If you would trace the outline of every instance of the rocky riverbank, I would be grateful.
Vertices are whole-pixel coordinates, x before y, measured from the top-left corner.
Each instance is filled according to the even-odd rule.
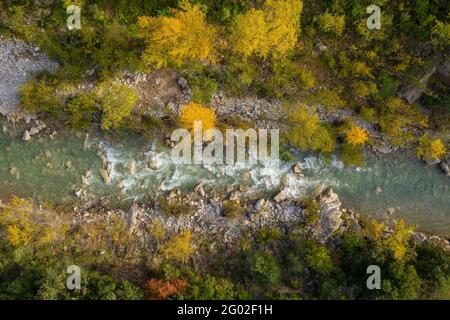
[[[52,73],[56,72],[59,67],[57,63],[49,59],[48,55],[40,51],[39,47],[28,44],[22,40],[11,38],[6,39],[0,36],[0,114],[6,116],[12,116],[18,112],[18,107],[20,102],[19,89],[21,85],[25,84],[28,79],[35,75],[45,71]]]
[[[309,220],[307,211],[299,202],[292,200],[276,201],[272,198],[263,198],[253,201],[239,201],[240,215],[234,218],[226,217],[228,199],[201,197],[194,193],[183,195],[175,190],[168,193],[165,197],[167,201],[164,206],[157,202],[152,204],[132,205],[128,212],[124,210],[92,209],[85,210],[75,209],[76,215],[74,223],[92,222],[97,219],[110,219],[117,216],[127,222],[129,231],[144,237],[152,225],[160,223],[168,234],[176,234],[187,229],[206,240],[212,248],[216,246],[223,246],[230,249],[241,239],[247,237],[254,238],[262,228],[276,227],[284,233],[295,232],[301,232],[321,243],[327,243],[337,246],[341,234],[346,231],[360,232],[364,221],[358,213],[353,210],[343,208],[338,195],[332,189],[328,188],[319,193],[314,200],[318,203],[317,218],[313,221]],[[445,238],[414,231],[411,236],[417,244],[429,242],[440,245],[450,251],[450,242]],[[177,216],[166,209],[172,205],[183,207]],[[388,223],[383,232],[385,237],[393,232]]]

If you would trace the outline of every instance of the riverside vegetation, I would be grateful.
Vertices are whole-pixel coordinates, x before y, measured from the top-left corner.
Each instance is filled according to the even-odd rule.
[[[282,159],[293,157],[288,146],[329,156],[334,151],[348,166],[363,166],[364,152],[384,153],[400,148],[413,150],[427,164],[439,164],[448,175],[448,155],[450,112],[449,71],[450,19],[448,2],[436,0],[359,0],[321,1],[273,0],[179,1],[26,0],[0,2],[0,34],[5,37],[16,37],[38,46],[60,65],[57,71],[38,74],[20,88],[20,113],[32,114],[75,131],[131,132],[163,140],[175,127],[191,128],[194,121],[201,120],[207,128],[279,127],[281,131]],[[244,231],[226,246],[219,237],[188,229],[170,230],[163,220],[154,219],[135,228],[132,215],[116,212],[90,208],[85,212],[14,197],[0,206],[0,298],[7,299],[170,299],[450,299],[450,252],[438,241],[417,241],[412,230],[401,220],[385,224],[368,219],[352,220],[342,211],[342,217],[354,221],[346,227],[333,228],[325,238],[316,236],[325,216],[320,196],[298,200],[293,207],[300,218],[287,228],[274,223]],[[171,202],[163,197],[151,205],[164,208],[166,217],[193,216],[196,209],[179,197]],[[238,196],[222,202],[220,213],[229,221],[239,221],[249,214],[248,204]],[[268,108],[260,112],[228,110],[233,104],[224,102],[243,97],[266,101]],[[66,267],[74,264],[82,268],[82,290],[69,291],[66,287]],[[382,290],[368,290],[365,285],[367,266],[380,265],[382,272]],[[382,29],[368,31],[366,7],[377,3],[382,9]],[[81,29],[68,31],[66,9],[71,3],[81,7]],[[159,92],[145,81],[155,76],[158,82],[175,81],[178,91]],[[255,207],[264,212],[264,206],[258,202]],[[280,192],[276,202],[285,202]]]

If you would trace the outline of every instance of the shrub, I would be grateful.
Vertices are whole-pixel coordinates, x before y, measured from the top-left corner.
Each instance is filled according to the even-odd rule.
[[[382,111],[379,122],[381,132],[386,134],[392,143],[396,145],[402,145],[410,143],[413,138],[411,127],[416,126],[426,127],[428,124],[428,119],[419,113],[416,108],[407,104],[398,98],[392,98],[387,101],[386,106]]]
[[[76,129],[81,129],[87,127],[91,123],[93,119],[93,115],[97,110],[96,97],[94,93],[83,93],[77,96],[68,102],[65,109],[70,115],[70,122],[72,127]]]
[[[186,230],[175,236],[170,239],[163,244],[160,251],[166,259],[177,261],[185,264],[193,252],[194,251],[193,246],[192,239],[192,235],[190,230],[186,229]]]
[[[249,258],[250,270],[261,282],[266,283],[277,283],[281,278],[281,270],[279,265],[276,259],[271,251],[266,251],[258,250]]]
[[[436,20],[436,24],[434,28],[432,30],[432,41],[434,45],[443,47],[446,46],[450,45],[450,23],[446,23]]]
[[[143,16],[138,18],[138,24],[147,43],[147,47],[144,53],[143,58],[144,62],[153,65],[157,68],[165,67],[170,63],[180,66],[191,61],[201,61],[214,62],[214,41],[216,34],[216,30],[207,23],[204,12],[199,5],[191,4],[188,1],[182,0],[179,10],[172,10],[173,17],[162,16],[158,17],[151,17]]]
[[[130,116],[134,105],[137,100],[137,94],[135,90],[126,85],[105,83],[101,85],[100,92],[100,107],[103,112],[101,127],[105,130],[113,128],[117,128],[122,124],[123,120]]]
[[[334,270],[334,266],[331,257],[327,248],[314,242],[310,242],[305,259],[307,263],[309,268],[315,272],[321,275],[328,275]]]
[[[376,111],[374,108],[366,107],[362,107],[360,110],[359,114],[363,120],[373,123],[377,122],[376,121]]]
[[[363,149],[359,146],[352,145],[347,143],[346,143],[341,146],[341,147],[339,151],[340,153],[340,158],[344,163],[345,165],[350,166],[355,166],[359,167],[363,165],[364,163],[364,154]]]
[[[377,95],[380,98],[384,99],[390,97],[395,96],[401,83],[400,80],[390,76],[389,74],[385,72],[381,72],[377,79],[379,89]]]
[[[171,279],[167,281],[163,279],[158,279],[154,278],[146,282],[145,287],[146,298],[151,300],[155,299],[160,300],[164,300],[168,298],[173,295],[180,294],[184,293],[186,290],[188,285],[186,281],[181,279]]]
[[[320,31],[327,33],[333,34],[337,36],[341,36],[345,28],[345,15],[334,15],[329,12],[326,12],[314,18],[314,19],[317,23]]]
[[[21,97],[21,103],[23,108],[32,113],[41,112],[48,112],[52,113],[57,112],[61,110],[64,104],[64,98],[57,94],[54,84],[49,84],[44,78],[39,80],[32,80],[28,81],[25,85],[21,87],[20,91]]]
[[[240,217],[245,213],[246,209],[237,201],[228,200],[223,203],[223,215],[228,218],[232,218],[232,219]]]
[[[419,144],[416,152],[417,156],[421,159],[425,159],[430,158],[435,160],[439,160],[443,158],[447,153],[446,147],[445,146],[441,139],[437,138],[433,139],[430,135],[426,134],[419,138]]]
[[[199,120],[202,124],[202,128],[203,132],[207,130],[215,127],[216,121],[216,115],[214,109],[205,107],[197,103],[192,102],[187,105],[184,105],[182,108],[179,119],[179,123],[182,128],[189,129],[193,134],[194,126],[194,122]]]
[[[289,116],[289,121],[290,127],[287,133],[287,139],[292,145],[306,151],[306,150],[319,151],[325,153],[331,153],[334,149],[334,140],[326,128],[321,125],[319,118],[315,113],[307,110],[305,106],[299,105]]]
[[[369,137],[367,132],[365,129],[355,125],[352,125],[345,133],[347,143],[353,146],[357,146],[362,145],[368,141]]]
[[[294,48],[297,42],[300,29],[300,17],[303,7],[302,1],[283,0],[277,1],[272,1],[266,0],[262,9],[251,9],[245,13],[237,16],[232,28],[231,42],[233,51],[247,58],[254,55],[264,59],[270,55],[278,57],[285,55]]]
[[[319,213],[320,206],[317,202],[316,200],[309,198],[304,200],[301,204],[304,211],[305,216],[307,225],[308,224],[313,224],[319,221],[320,218],[318,213]]]
[[[354,80],[352,87],[353,93],[357,96],[361,98],[365,98],[369,96],[377,93],[377,87],[375,83],[371,82],[367,82],[360,80],[356,80],[355,82]]]
[[[305,90],[308,90],[314,87],[315,85],[315,78],[313,74],[310,70],[303,68],[301,68],[299,72],[300,84]]]

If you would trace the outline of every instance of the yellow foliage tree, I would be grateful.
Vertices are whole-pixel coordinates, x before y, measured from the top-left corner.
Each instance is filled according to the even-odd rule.
[[[171,239],[164,243],[161,248],[161,252],[166,258],[178,261],[182,263],[186,263],[190,256],[193,252],[192,237],[191,231],[187,229],[180,234],[175,236]]]
[[[416,126],[427,127],[428,123],[428,118],[419,113],[417,109],[412,106],[407,104],[402,100],[398,98],[390,98],[387,102],[386,107],[381,115],[379,123],[381,132],[387,135],[392,143],[396,145],[403,145],[408,143],[412,140],[413,136],[409,127]]]
[[[404,220],[400,219],[394,226],[394,232],[385,239],[383,240],[383,244],[391,251],[393,255],[395,260],[399,261],[403,261],[407,258],[408,248],[408,243],[411,237],[413,229],[412,227],[407,227]]]
[[[287,133],[287,140],[293,145],[303,150],[308,150],[317,151],[325,153],[331,153],[334,149],[334,140],[325,127],[321,125],[319,117],[314,113],[308,110],[304,105],[300,105],[293,111],[289,117],[289,121],[290,127]]]
[[[329,12],[326,12],[314,18],[314,20],[316,20],[321,31],[325,33],[332,33],[338,36],[341,36],[345,28],[345,15],[334,15]]]
[[[195,121],[200,121],[202,124],[202,130],[205,131],[209,129],[214,128],[216,123],[216,117],[215,110],[211,108],[205,107],[197,103],[192,102],[187,105],[183,106],[179,119],[179,123],[182,128],[189,129],[193,134],[194,124]]]
[[[358,126],[353,125],[351,128],[346,131],[346,139],[347,143],[353,146],[355,146],[362,145],[368,141],[369,137],[367,132],[365,129]]]
[[[206,22],[205,15],[200,6],[191,4],[185,0],[180,3],[180,10],[173,10],[173,17],[154,17],[142,16],[138,18],[138,24],[148,45],[143,56],[144,62],[153,65],[157,68],[164,67],[171,63],[179,66],[187,62],[201,60],[209,62],[214,62],[214,41],[216,33],[215,28]]]
[[[35,244],[45,244],[50,243],[63,233],[62,230],[67,226],[64,224],[56,224],[54,217],[50,219],[46,212],[42,212],[34,208],[30,201],[16,197],[13,197],[5,206],[0,214],[0,228],[5,231],[6,238],[9,243],[14,246],[28,245]]]
[[[441,139],[438,138],[436,139],[431,138],[427,133],[419,138],[419,145],[416,152],[418,157],[422,159],[430,158],[437,160],[442,159],[446,155],[447,151],[445,146]]]
[[[231,38],[232,50],[247,58],[253,55],[265,59],[270,55],[277,57],[285,55],[294,48],[298,40],[300,29],[300,17],[303,7],[303,2],[299,0],[266,0],[262,9],[251,9],[245,13],[237,16],[232,28],[232,34]]]

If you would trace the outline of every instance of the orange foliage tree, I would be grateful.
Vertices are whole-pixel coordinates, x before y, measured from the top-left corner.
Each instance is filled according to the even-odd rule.
[[[160,279],[153,278],[146,282],[145,287],[146,298],[152,300],[164,300],[175,294],[180,293],[184,293],[188,285],[186,281],[181,279],[171,279],[167,281]]]

